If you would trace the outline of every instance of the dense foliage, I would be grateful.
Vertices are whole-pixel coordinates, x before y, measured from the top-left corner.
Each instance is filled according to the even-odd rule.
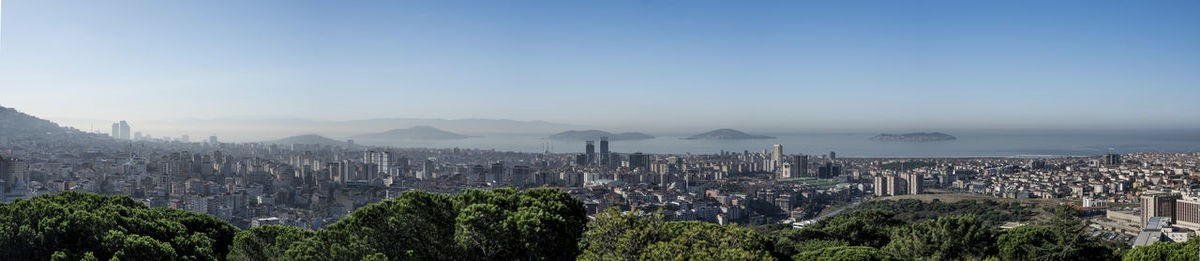
[[[1184,261],[1197,260],[1200,256],[1200,238],[1193,238],[1185,242],[1178,243],[1170,242],[1159,242],[1149,246],[1136,247],[1129,251],[1123,256],[1123,260],[1130,261],[1156,260],[1167,261]]]
[[[107,196],[76,192],[64,192],[56,195],[47,195],[0,205],[0,257],[6,260],[124,260],[222,260],[237,231],[235,227],[221,220],[205,215],[180,210],[161,208],[149,208],[127,196]]]
[[[442,259],[477,260],[573,260],[578,253],[577,239],[582,235],[587,221],[586,214],[581,201],[559,190],[553,189],[533,189],[520,192],[513,189],[490,190],[467,190],[453,196],[415,191],[407,192],[396,198],[361,208],[348,217],[318,232],[315,236],[291,244],[285,252],[284,260],[423,260]]]
[[[584,260],[774,260],[771,242],[764,236],[751,230],[736,226],[723,226],[711,223],[693,222],[664,222],[660,214],[646,215],[637,211],[624,215],[614,208],[601,213],[589,224],[584,236],[583,252],[577,259]]]
[[[582,202],[557,189],[466,190],[456,196],[415,191],[365,207],[327,228],[316,231],[285,226],[262,226],[242,231],[212,217],[173,209],[149,208],[125,196],[108,196],[70,192],[0,205],[0,257],[5,260],[455,260],[921,260],[1115,260],[1122,256],[1122,243],[1101,241],[1087,235],[1085,223],[1069,208],[1060,206],[1051,222],[998,232],[993,223],[972,215],[949,216],[910,222],[893,212],[864,206],[799,229],[768,225],[769,230],[758,231],[735,225],[727,226],[698,222],[668,222],[659,214],[607,210],[588,223]],[[1200,239],[1182,243],[1161,243],[1128,251],[1124,260],[1187,260],[1196,254]],[[923,203],[917,209],[938,209],[939,203]],[[1009,205],[984,203],[1003,210]]]
[[[962,200],[952,203],[948,203],[935,199],[929,202],[913,199],[900,199],[898,200],[879,200],[867,202],[857,208],[862,209],[876,209],[889,211],[896,214],[896,218],[905,222],[918,222],[947,216],[970,215],[983,222],[992,225],[997,225],[1012,221],[1027,221],[1036,214],[1028,207],[1016,202],[1004,203],[986,199],[982,200]]]

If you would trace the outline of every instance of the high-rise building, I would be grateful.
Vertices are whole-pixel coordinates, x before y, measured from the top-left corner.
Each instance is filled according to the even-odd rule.
[[[587,155],[585,154],[580,154],[576,155],[575,165],[579,166],[583,166],[587,165]]]
[[[112,138],[117,139],[121,138],[120,137],[120,124],[118,123],[113,123],[112,126],[112,135],[111,133]]]
[[[808,177],[808,156],[803,154],[793,155],[792,164],[792,177]]]
[[[503,163],[504,162],[497,162],[492,164],[489,172],[490,176],[492,176],[494,180],[499,181],[505,180],[504,179],[505,175],[505,167]]]
[[[832,151],[829,154],[829,159],[831,160],[835,160],[836,158],[836,152]]]
[[[209,143],[212,145],[217,145],[219,143],[217,137],[218,136],[210,136],[209,139]]]
[[[610,159],[610,155],[608,137],[600,137],[600,147],[599,164],[607,166],[611,163]]]
[[[887,196],[889,191],[888,188],[888,178],[884,176],[880,175],[874,177],[874,195],[878,197]]]
[[[827,161],[824,166],[818,167],[818,178],[827,179],[835,177],[841,175],[841,166],[833,165],[832,161]]]
[[[131,139],[130,126],[126,121],[123,120],[119,122],[120,126],[120,138],[122,139],[129,140]]]
[[[900,190],[903,186],[901,186],[903,180],[894,175],[888,175],[885,177],[886,181],[885,190],[888,195],[901,195]]]
[[[773,151],[771,157],[774,168],[778,168],[782,166],[783,162],[783,146],[780,144],[774,144],[773,147]]]
[[[907,174],[905,180],[908,184],[908,194],[912,194],[914,195],[923,193],[924,189],[923,175],[915,173]]]
[[[530,168],[527,166],[521,165],[517,165],[512,167],[512,181],[514,186],[522,187],[526,187],[532,184],[532,180]]]
[[[1121,160],[1121,155],[1117,154],[1111,154],[1111,153],[1103,156],[1101,161],[1103,165],[1112,166],[1120,165],[1122,161]]]
[[[590,140],[586,141],[585,149],[585,153],[587,156],[588,165],[594,164],[596,163],[596,159],[594,141]]]
[[[1147,193],[1141,196],[1140,206],[1142,215],[1141,220],[1143,227],[1148,222],[1151,217],[1166,217],[1175,220],[1176,216],[1175,210],[1176,202],[1181,196],[1168,193],[1160,192],[1158,193]]]
[[[428,158],[423,162],[423,166],[421,176],[418,178],[423,179],[433,179],[434,177],[434,172],[435,166],[433,160],[433,158]]]
[[[649,168],[650,158],[648,154],[646,154],[639,152],[629,154],[629,169],[635,169],[640,168],[645,170]]]
[[[393,153],[385,151],[379,151],[367,150],[364,154],[363,162],[367,164],[374,164],[378,166],[378,171],[382,173],[391,173],[391,167],[393,164]],[[374,173],[370,173],[373,175]]]

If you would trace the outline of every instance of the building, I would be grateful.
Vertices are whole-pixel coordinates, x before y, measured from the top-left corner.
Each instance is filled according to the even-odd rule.
[[[1200,199],[1192,198],[1187,198],[1185,199],[1179,199],[1175,201],[1175,209],[1174,213],[1176,217],[1174,220],[1176,226],[1187,228],[1193,230],[1200,230]]]
[[[773,147],[773,151],[771,156],[773,167],[774,168],[776,169],[782,166],[783,160],[783,146],[780,144],[774,144]]]
[[[130,123],[123,121],[120,122],[121,128],[121,138],[119,139],[126,140],[130,139]]]
[[[1166,217],[1175,220],[1176,218],[1175,212],[1176,202],[1180,197],[1173,194],[1160,192],[1158,193],[1146,193],[1141,196],[1141,203],[1140,205],[1142,213],[1141,220],[1141,225],[1145,226],[1149,222],[1151,217]]]
[[[1113,166],[1120,165],[1121,163],[1121,155],[1117,154],[1111,154],[1111,153],[1103,156],[1101,160],[1101,164],[1108,166]]]
[[[111,137],[115,139],[119,139],[120,137],[120,124],[118,123],[113,123],[112,126]]]
[[[803,154],[793,155],[792,164],[792,172],[791,177],[805,177],[809,176],[808,167],[809,169],[808,162],[808,156]]]
[[[209,143],[213,145],[215,145],[219,143],[217,137],[218,136],[210,136],[209,139]]]
[[[1152,217],[1147,220],[1143,230],[1137,236],[1132,243],[1133,247],[1142,246],[1148,246],[1158,242],[1186,242],[1189,238],[1188,231],[1178,230],[1171,226],[1171,219],[1164,217]]]
[[[435,178],[434,174],[435,165],[433,161],[435,159],[431,158],[427,158],[423,163],[422,167],[423,166],[421,174],[418,178],[421,179],[430,179]]]
[[[585,154],[587,157],[587,165],[595,164],[596,160],[594,141],[589,140],[585,142]]]
[[[371,150],[364,152],[363,162],[366,164],[374,164],[378,166],[378,172],[385,173],[391,173],[391,167],[393,164],[393,153],[384,151],[376,151]],[[369,173],[369,175],[374,175],[377,173]]]
[[[888,184],[888,178],[884,176],[880,175],[874,177],[874,183],[873,187],[875,196],[880,197],[889,195]]]
[[[905,180],[908,184],[908,194],[912,194],[914,195],[923,193],[924,189],[923,175],[915,173],[907,174]]]
[[[642,152],[636,152],[638,153],[629,154],[629,169],[635,169],[639,168],[644,169],[649,169],[650,162],[648,154],[640,153]]]
[[[827,179],[835,177],[841,175],[841,167],[833,164],[831,160],[823,166],[818,167],[818,178]]]
[[[534,182],[533,182],[531,169],[527,166],[521,165],[517,165],[512,167],[512,181],[514,186],[523,187],[527,187],[531,186]]]
[[[600,137],[600,147],[599,164],[605,166],[610,166],[611,164],[609,146],[608,137]]]
[[[492,164],[491,164],[489,173],[492,178],[497,181],[499,181],[504,180],[505,168],[503,162],[497,162]]]

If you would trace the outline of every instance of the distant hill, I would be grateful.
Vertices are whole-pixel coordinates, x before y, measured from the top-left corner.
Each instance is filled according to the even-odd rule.
[[[548,138],[555,140],[570,140],[574,141],[589,140],[599,140],[600,137],[608,137],[609,140],[632,140],[653,139],[654,137],[646,134],[637,132],[613,133],[597,130],[585,130],[581,131],[571,130],[552,135]]]
[[[335,146],[346,146],[348,145],[346,141],[340,141],[314,134],[308,134],[304,135],[301,135],[284,138],[272,141],[265,142],[265,143],[276,144],[288,145],[297,144],[311,144]]]
[[[353,138],[362,139],[389,140],[397,139],[418,140],[438,140],[459,139],[468,138],[469,136],[459,134],[442,130],[429,126],[415,126],[405,129],[395,129],[380,133],[374,133],[358,135]]]
[[[71,132],[76,130],[64,128],[53,122],[35,117],[21,112],[15,109],[0,106],[0,136],[11,136],[18,137],[23,136],[44,135],[50,133],[56,133]]]
[[[683,139],[692,140],[727,140],[750,139],[774,139],[775,137],[760,135],[752,135],[737,130],[729,129],[719,129],[691,136]]]
[[[924,142],[945,141],[956,140],[956,137],[946,134],[938,132],[921,132],[917,133],[893,134],[880,134],[870,138],[871,141],[892,142]]]

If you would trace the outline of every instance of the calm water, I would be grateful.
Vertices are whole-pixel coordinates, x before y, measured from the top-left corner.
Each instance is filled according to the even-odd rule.
[[[1105,153],[1111,148],[1118,153],[1145,152],[1200,152],[1200,131],[1092,132],[994,132],[976,131],[972,132],[946,132],[959,138],[953,141],[918,143],[888,142],[878,142],[867,140],[878,133],[764,133],[778,138],[755,140],[683,140],[681,136],[659,136],[654,139],[610,142],[611,151],[623,153],[639,152],[654,153],[683,153],[706,154],[723,151],[760,151],[774,144],[783,144],[786,153],[825,154],[835,150],[839,157],[894,156],[925,156],[936,157],[959,156],[1019,156],[1042,155],[1097,155]],[[545,144],[552,144],[554,153],[576,153],[584,151],[584,141],[576,142],[544,139],[545,135],[497,135],[456,140],[438,141],[360,141],[364,144],[429,148],[464,148],[493,149],[502,151],[543,152]]]

